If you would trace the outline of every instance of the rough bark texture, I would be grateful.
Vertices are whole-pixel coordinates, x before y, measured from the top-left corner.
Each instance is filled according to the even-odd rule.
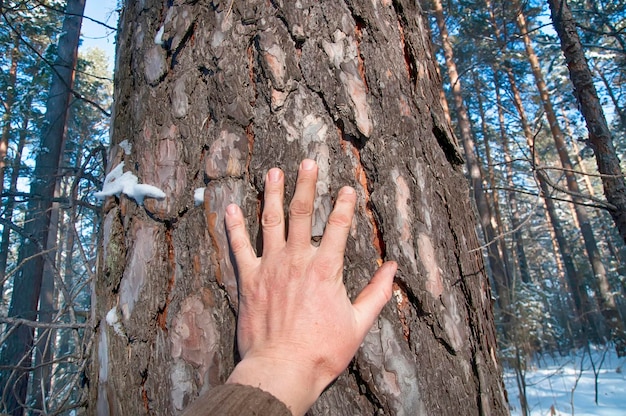
[[[359,197],[353,230],[347,245],[345,283],[352,296],[363,287],[382,259],[396,259],[400,265],[392,301],[387,305],[348,370],[328,389],[310,411],[311,415],[437,414],[500,415],[508,412],[498,365],[490,292],[474,229],[474,220],[456,143],[439,102],[439,81],[419,7],[413,1],[249,1],[197,2],[128,1],[121,14],[110,169],[122,161],[144,183],[159,187],[167,195],[162,201],[146,198],[142,207],[126,196],[106,200],[102,250],[94,319],[99,323],[92,375],[92,414],[177,414],[200,393],[224,381],[235,364],[236,279],[223,226],[223,210],[228,203],[237,201],[248,214],[249,232],[259,241],[259,216],[264,175],[272,165],[286,170],[287,198],[292,196],[297,166],[305,156],[316,159],[320,167],[313,231],[320,237],[338,188],[347,184],[356,188]],[[205,187],[203,205],[194,207],[194,189]]]

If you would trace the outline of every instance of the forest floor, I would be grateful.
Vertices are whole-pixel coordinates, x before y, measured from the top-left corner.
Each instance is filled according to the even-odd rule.
[[[591,354],[584,350],[578,350],[567,356],[542,356],[534,360],[526,374],[526,393],[530,414],[534,416],[542,415],[611,416],[626,416],[626,357],[618,358],[613,348],[601,346],[590,348]],[[508,392],[512,416],[522,415],[514,369],[505,369],[505,382]],[[597,403],[595,401],[597,384]]]

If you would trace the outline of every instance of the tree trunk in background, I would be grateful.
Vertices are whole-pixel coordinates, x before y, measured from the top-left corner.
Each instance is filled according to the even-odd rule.
[[[620,105],[619,100],[615,93],[614,88],[611,84],[607,79],[602,69],[598,67],[597,63],[594,62],[594,68],[597,75],[601,79],[605,89],[613,104],[615,112],[616,112],[619,118],[619,126],[622,130],[626,130],[626,110]]]
[[[551,11],[552,20],[561,42],[561,48],[564,54],[574,89],[574,93],[587,126],[590,143],[594,151],[603,186],[606,199],[613,206],[609,211],[622,238],[626,244],[626,184],[616,152],[608,125],[594,85],[593,77],[584,54],[577,31],[576,25],[570,10],[565,0],[548,0]],[[619,356],[626,356],[626,329],[624,323],[624,318],[620,316],[613,293],[610,290],[600,290],[599,302],[602,314],[607,320],[616,344],[616,350]],[[604,289],[604,285],[600,284],[600,288]]]
[[[44,265],[38,309],[38,322],[51,323],[55,315],[56,298],[55,293],[55,274],[57,270],[58,259],[61,251],[58,246],[60,213],[59,202],[53,202],[50,213],[47,241],[45,248],[51,255]],[[51,380],[54,343],[56,330],[49,328],[37,328],[35,343],[33,347],[34,354],[34,366],[30,394],[33,399],[33,409],[44,410],[45,408],[47,395],[50,390]],[[56,182],[55,198],[59,196],[60,181]],[[56,261],[52,262],[52,255],[56,255]]]
[[[610,132],[594,83],[593,77],[588,65],[577,31],[576,25],[566,0],[548,0],[551,11],[552,20],[561,42],[561,47],[568,67],[576,98],[581,112],[585,119],[589,135],[589,140],[595,154],[599,173],[603,174],[602,181],[606,200],[614,206],[609,211],[621,236],[626,244],[626,185]],[[614,298],[610,297],[602,300],[606,304],[615,303]],[[623,352],[626,354],[626,338]],[[610,319],[621,319],[616,316]],[[609,310],[616,309],[609,306]]]
[[[464,154],[479,217],[485,240],[486,240],[488,257],[499,305],[505,311],[509,310],[510,302],[510,278],[506,272],[506,267],[498,249],[499,245],[496,239],[496,233],[491,223],[491,215],[489,206],[482,183],[482,177],[479,164],[474,151],[474,140],[472,136],[469,118],[463,100],[460,81],[454,60],[452,47],[449,41],[443,11],[441,0],[433,0],[434,11],[440,33],[445,59],[458,118],[458,123],[464,150]]]
[[[91,377],[91,414],[165,415],[178,413],[202,391],[224,382],[235,364],[236,281],[223,223],[225,205],[236,201],[249,215],[247,227],[259,242],[259,216],[264,175],[272,165],[285,169],[287,199],[292,197],[297,166],[304,157],[314,157],[320,166],[313,229],[314,237],[321,236],[337,190],[344,185],[354,186],[359,196],[353,229],[346,253],[345,278],[348,293],[355,295],[383,259],[396,259],[400,265],[394,288],[395,297],[385,308],[350,366],[313,406],[309,415],[439,414],[508,415],[496,350],[490,292],[475,230],[461,158],[439,102],[440,84],[420,8],[412,1],[238,1],[175,3],[148,0],[125,3],[120,20],[110,169],[121,163],[144,183],[159,187],[167,196],[162,202],[147,197],[142,206],[126,196],[106,200],[104,210],[103,247],[95,293],[95,320],[99,323]],[[194,207],[194,189],[204,187],[204,203]],[[128,154],[120,144],[125,139],[133,145]]]
[[[490,192],[485,192],[492,213],[493,213],[491,222],[500,237],[497,241],[499,253],[505,267],[505,271],[509,281],[512,301],[516,277],[515,266],[511,261],[510,251],[505,237],[506,231],[502,218],[502,214],[495,171],[490,142],[492,138],[487,122],[482,97],[483,92],[481,88],[477,88],[480,84],[478,78],[474,73],[473,80],[475,85],[474,89],[479,111],[483,136],[485,151],[485,161],[484,165],[487,166],[487,175]],[[478,154],[478,146],[476,152]],[[479,160],[479,166],[481,165]]]
[[[17,145],[15,154],[12,162],[11,175],[9,182],[9,193],[14,194],[17,190],[17,184],[19,177],[23,151],[26,144],[26,138],[30,121],[30,114],[23,114],[22,121],[22,127],[19,132],[19,139]],[[0,297],[4,297],[4,290],[7,273],[7,267],[10,250],[9,250],[11,239],[11,228],[3,225],[2,238],[0,245]],[[10,222],[12,221],[15,204],[15,196],[9,195],[3,209],[3,214],[5,219]],[[27,107],[30,107],[30,100],[27,98]]]
[[[20,248],[20,262],[25,261],[20,270],[15,274],[12,297],[8,316],[37,321],[37,309],[41,287],[44,263],[49,256],[41,252],[47,242],[50,214],[60,160],[64,146],[64,135],[76,59],[85,0],[71,0],[67,2],[62,34],[59,39],[58,47],[46,110],[45,120],[40,149],[37,155],[33,179],[30,191],[32,197],[29,201],[25,221],[24,231],[28,237]],[[2,411],[15,415],[23,415],[21,404],[26,400],[34,332],[34,328],[22,325],[16,328],[7,339],[0,360],[3,370],[0,374],[0,385],[4,391]],[[8,368],[20,366],[13,372]]]
[[[619,235],[618,231],[614,225],[609,213],[597,211],[601,232],[604,237],[604,241],[612,258],[619,275],[626,275],[626,264],[621,260],[626,257],[626,245]],[[580,149],[574,136],[573,132],[571,132],[569,120],[565,117],[566,124],[566,130],[571,138],[571,143],[576,159],[577,170],[582,173],[587,193],[592,197],[596,195],[591,179],[591,175],[587,172]]]
[[[505,169],[507,185],[510,189],[507,194],[511,218],[511,225],[513,229],[513,242],[515,246],[515,252],[522,282],[527,283],[531,282],[530,273],[527,258],[525,253],[522,227],[515,189],[513,166],[513,162],[510,152],[508,142],[509,142],[505,124],[504,112],[501,100],[500,91],[501,85],[498,70],[494,68],[494,85],[498,114],[500,138],[502,145],[502,150],[505,162]]]
[[[535,175],[539,187],[539,191],[543,199],[548,216],[565,270],[565,277],[570,288],[571,294],[576,310],[576,314],[580,321],[580,325],[584,332],[588,326],[595,336],[599,336],[599,329],[591,317],[593,309],[584,282],[584,278],[580,275],[576,269],[570,245],[563,232],[555,204],[551,197],[551,190],[544,177],[545,171],[538,170]],[[513,101],[520,118],[520,120],[530,153],[534,159],[532,162],[534,167],[539,164],[536,153],[534,149],[534,136],[530,128],[517,85],[512,72],[509,67],[505,68],[509,81],[513,95]]]
[[[6,98],[2,103],[3,108],[2,127],[2,132],[0,138],[0,209],[2,206],[2,194],[4,190],[4,180],[7,154],[13,114],[13,106],[15,102],[15,98],[17,75],[17,68],[20,55],[19,47],[20,37],[15,32],[12,36],[13,40],[13,47],[11,50],[11,63],[9,67],[8,76],[6,83]],[[3,229],[7,228],[5,225]]]
[[[517,18],[517,23],[520,30],[539,93],[561,163],[574,206],[575,214],[578,219],[586,250],[594,274],[593,279],[595,292],[601,312],[606,321],[607,326],[611,329],[612,338],[616,345],[616,352],[621,356],[626,354],[626,333],[623,320],[618,318],[619,316],[602,259],[602,255],[597,245],[585,207],[581,205],[583,201],[578,184],[573,172],[573,166],[570,159],[562,132],[555,115],[547,87],[544,80],[538,60],[529,37],[524,15],[520,9]],[[621,186],[615,189],[623,193],[624,189],[624,182],[622,177]]]
[[[555,204],[551,197],[551,190],[544,177],[545,171],[536,171],[536,176],[540,192],[543,198],[546,209],[565,269],[566,278],[570,288],[578,316],[581,322],[581,327],[590,326],[595,334],[598,334],[598,328],[591,322],[589,317],[592,312],[591,302],[588,296],[583,277],[577,272],[574,262],[573,257],[569,243],[563,232]],[[536,153],[534,149],[534,136],[529,126],[521,98],[515,79],[511,70],[506,68],[507,73],[513,94],[514,104],[519,115],[522,126],[529,150],[530,154],[534,157],[533,166],[539,164]]]
[[[570,246],[562,230],[556,207],[551,197],[550,189],[544,178],[545,171],[536,171],[535,176],[539,189],[539,193],[543,198],[552,235],[563,265],[566,281],[570,288],[571,294],[579,324],[583,331],[588,327],[595,335],[599,330],[590,318],[592,312],[591,303],[588,297],[583,278],[576,269]],[[508,79],[511,90],[513,103],[520,118],[520,122],[532,160],[532,169],[539,163],[534,147],[534,135],[529,125],[520,92],[517,86],[517,82],[509,63],[505,61],[503,67]],[[503,50],[506,48],[506,43],[498,25],[494,12],[493,4],[487,0],[486,5],[488,9],[490,20],[498,46]]]

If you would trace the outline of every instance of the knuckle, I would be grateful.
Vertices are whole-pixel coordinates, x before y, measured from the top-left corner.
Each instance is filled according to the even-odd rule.
[[[283,193],[283,188],[280,186],[274,186],[266,185],[264,192],[267,195],[274,195],[281,196]]]
[[[262,226],[266,228],[271,228],[279,226],[282,222],[282,215],[280,215],[274,212],[263,212],[262,216],[261,221]]]
[[[235,237],[230,239],[230,245],[232,252],[236,254],[237,253],[242,252],[248,248],[248,242],[246,238],[240,237]]]
[[[293,200],[290,205],[289,213],[291,217],[299,217],[312,216],[313,210],[313,206],[312,202],[305,201],[299,200]]]
[[[245,227],[245,224],[242,218],[233,218],[226,221],[226,227],[229,232],[235,232]]]
[[[352,223],[352,216],[349,216],[341,213],[333,212],[330,216],[328,220],[328,225],[330,225],[342,228],[350,228],[350,227]]]

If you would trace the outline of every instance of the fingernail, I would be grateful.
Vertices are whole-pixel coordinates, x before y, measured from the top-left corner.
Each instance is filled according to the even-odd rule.
[[[238,208],[236,204],[229,204],[226,209],[226,213],[229,215],[234,215],[238,212],[237,211]]]
[[[277,168],[271,168],[268,173],[268,177],[269,181],[274,183],[279,182],[280,178],[281,170]]]
[[[341,193],[346,195],[350,195],[355,193],[355,191],[352,187],[346,186],[341,189]]]
[[[306,159],[302,161],[301,166],[302,169],[307,171],[315,169],[316,163],[314,160],[309,159]]]

